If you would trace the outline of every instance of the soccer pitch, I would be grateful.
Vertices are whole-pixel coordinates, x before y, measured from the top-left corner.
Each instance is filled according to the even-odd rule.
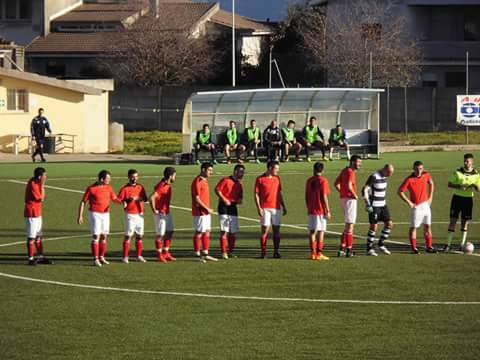
[[[409,209],[396,195],[397,187],[411,171],[413,161],[422,160],[437,186],[432,206],[434,246],[445,244],[451,193],[447,186],[450,173],[463,164],[463,154],[456,152],[385,154],[381,160],[365,160],[356,177],[359,189],[371,173],[387,162],[395,164],[395,173],[389,183],[387,199],[395,225],[388,246],[393,255],[374,258],[365,256],[367,216],[360,201],[354,246],[358,256],[350,259],[335,257],[343,224],[338,196],[333,187],[334,180],[347,161],[327,162],[325,174],[332,188],[330,203],[333,214],[328,227],[325,254],[332,257],[329,262],[309,261],[304,194],[305,181],[312,173],[312,163],[281,163],[280,173],[288,215],[283,217],[281,259],[272,259],[272,239],[268,242],[267,259],[259,260],[259,228],[253,197],[254,178],[265,170],[265,164],[248,165],[244,181],[245,203],[240,206],[241,228],[237,242],[238,258],[203,264],[193,259],[190,185],[200,166],[177,166],[177,180],[173,186],[172,212],[176,228],[171,251],[178,259],[176,263],[162,264],[155,262],[153,224],[150,208],[146,210],[145,264],[132,261],[127,265],[120,262],[123,236],[123,215],[120,207],[113,204],[107,258],[112,264],[99,269],[92,266],[88,225],[76,225],[76,216],[81,194],[103,168],[111,170],[113,178],[112,185],[116,191],[126,182],[128,168],[138,169],[141,182],[149,193],[160,179],[165,165],[141,163],[45,163],[48,175],[44,213],[45,252],[56,264],[49,266],[27,267],[23,215],[24,182],[30,178],[36,164],[0,164],[0,180],[3,195],[0,205],[0,345],[3,359],[85,359],[96,358],[119,359],[313,359],[328,358],[355,359],[478,359],[478,340],[480,336],[480,257],[457,254],[424,254],[422,230],[417,237],[421,255],[411,255],[408,240]],[[469,239],[480,250],[479,202],[478,194],[474,206],[474,223],[470,226]],[[230,175],[234,166],[218,165],[210,182],[212,206],[218,202],[212,191],[221,176]],[[212,254],[219,255],[217,218],[213,215]],[[457,230],[455,244],[460,240]]]

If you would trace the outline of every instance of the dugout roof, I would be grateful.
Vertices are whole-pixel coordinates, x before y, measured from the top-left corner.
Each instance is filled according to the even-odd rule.
[[[241,131],[249,124],[250,119],[255,119],[262,130],[275,118],[282,128],[290,119],[295,121],[298,128],[304,127],[307,119],[314,115],[317,119],[319,126],[324,130],[328,130],[337,124],[341,124],[346,130],[364,131],[369,130],[378,134],[379,126],[379,95],[384,89],[330,88],[283,88],[281,89],[264,89],[200,92],[192,94],[186,104],[183,122],[183,134],[184,138],[183,151],[188,152],[192,142],[192,135],[201,128],[204,123],[208,123],[215,134],[226,128],[230,120],[236,121],[237,127]]]

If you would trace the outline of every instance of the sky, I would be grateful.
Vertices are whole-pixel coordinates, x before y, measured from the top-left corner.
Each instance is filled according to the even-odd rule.
[[[273,21],[281,20],[286,12],[287,5],[293,0],[235,0],[236,12],[241,15],[264,21],[268,18]],[[232,0],[218,0],[221,4],[221,8],[230,12],[232,8]]]

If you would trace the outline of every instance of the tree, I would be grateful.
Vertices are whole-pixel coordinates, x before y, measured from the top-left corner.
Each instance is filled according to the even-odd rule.
[[[307,0],[303,4],[292,5],[287,20],[287,24],[296,31],[304,56],[308,61],[310,68],[327,72],[329,86],[369,87],[370,78],[370,54],[372,55],[373,75],[372,86],[406,86],[415,82],[420,72],[421,52],[418,42],[410,36],[407,25],[407,19],[398,9],[395,1],[389,0],[381,1],[370,0],[332,1],[327,5],[313,6]]]
[[[212,39],[200,33],[194,34],[189,26],[178,19],[178,14],[174,14],[173,7],[161,4],[158,17],[153,14],[144,15],[132,25],[116,34],[116,41],[112,41],[109,45],[106,65],[114,77],[122,83],[138,84],[142,86],[165,85],[182,85],[205,81],[213,76],[216,63],[217,52],[212,45]]]
[[[332,5],[328,12],[327,25],[327,53],[326,62],[329,74],[332,80],[343,85],[367,87],[369,83],[370,54],[372,54],[373,70],[373,86],[406,86],[415,82],[420,71],[421,52],[417,41],[409,35],[406,17],[398,11],[397,4],[393,1],[357,0],[342,4]]]

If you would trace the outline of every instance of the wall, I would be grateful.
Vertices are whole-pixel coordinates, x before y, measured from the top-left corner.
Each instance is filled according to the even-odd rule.
[[[11,152],[13,145],[12,134],[29,134],[31,120],[37,113],[38,107],[43,107],[52,127],[53,133],[63,133],[77,135],[75,142],[75,152],[107,152],[108,148],[108,91],[99,96],[91,96],[68,90],[2,76],[0,86],[0,99],[6,99],[6,88],[28,89],[29,95],[29,112],[7,112],[6,107],[0,107],[0,151]],[[23,140],[20,145],[20,151],[27,151],[27,141]]]

